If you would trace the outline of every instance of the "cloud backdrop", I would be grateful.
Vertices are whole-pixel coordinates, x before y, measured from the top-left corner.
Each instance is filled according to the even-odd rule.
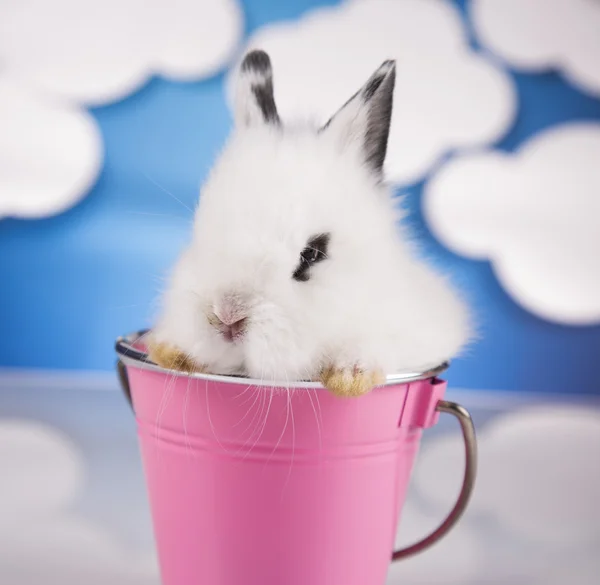
[[[241,37],[243,20],[237,0],[107,0],[103,1],[57,0],[20,0],[0,4],[0,58],[7,73],[18,78],[38,91],[62,100],[93,105],[107,104],[123,98],[140,88],[153,74],[179,80],[195,80],[213,75],[225,66],[232,56]]]
[[[63,104],[44,99],[7,77],[0,76],[0,168],[0,217],[9,216],[32,218],[48,216],[64,211],[80,200],[95,182],[99,174],[103,158],[103,149],[101,136],[94,118],[80,107]]]
[[[573,123],[553,127],[533,137],[512,154],[496,151],[487,151],[465,155],[448,162],[426,186],[424,197],[424,213],[434,234],[453,251],[473,259],[489,259],[502,285],[515,300],[534,314],[551,321],[571,325],[600,324],[600,264],[598,260],[600,237],[598,222],[600,215],[600,123]]]
[[[398,184],[409,184],[421,180],[450,150],[493,143],[507,132],[514,118],[516,107],[516,94],[510,77],[490,61],[469,48],[466,31],[458,11],[451,3],[441,0],[350,0],[334,8],[318,8],[296,21],[268,24],[251,35],[244,50],[260,47],[269,53],[273,61],[275,97],[282,118],[314,118],[317,123],[324,123],[368,78],[385,59],[397,58],[397,75],[393,117],[386,167],[387,178]],[[234,80],[231,72],[229,82],[229,95],[231,103]]]
[[[558,69],[565,79],[583,91],[600,98],[600,4],[595,0],[472,0],[471,11],[475,30],[479,41],[516,69],[526,72],[537,72],[552,69]]]

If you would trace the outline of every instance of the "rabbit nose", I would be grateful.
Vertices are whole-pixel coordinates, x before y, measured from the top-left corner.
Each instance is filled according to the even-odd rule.
[[[235,303],[232,298],[225,297],[222,304],[213,306],[211,315],[209,315],[209,321],[223,336],[228,341],[234,341],[240,338],[244,333],[246,329],[248,319],[245,307],[235,299]]]
[[[224,323],[221,332],[224,338],[228,341],[232,342],[242,337],[245,331],[246,327],[247,318],[243,317],[237,321],[228,324]]]
[[[217,315],[213,313],[209,320],[215,329],[221,333],[225,340],[232,342],[242,337],[246,329],[247,321],[247,317],[242,317],[235,320],[230,318],[225,321],[221,320]]]
[[[226,341],[230,341],[232,342],[237,340],[244,335],[246,328],[246,324],[248,320],[245,316],[235,321],[231,321],[227,323],[222,322],[215,314],[215,318],[212,322],[213,327],[224,337]]]

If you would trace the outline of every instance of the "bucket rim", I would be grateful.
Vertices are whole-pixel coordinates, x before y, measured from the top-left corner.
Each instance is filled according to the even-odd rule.
[[[117,338],[115,345],[115,350],[124,365],[143,370],[158,372],[172,376],[201,379],[202,380],[235,384],[265,387],[298,388],[324,388],[320,382],[312,381],[298,381],[286,382],[274,380],[262,380],[241,376],[213,374],[199,372],[189,373],[162,367],[153,362],[145,351],[135,346],[136,342],[150,331],[148,329],[142,329]],[[423,371],[418,371],[388,374],[384,383],[380,387],[390,386],[431,379],[436,377],[449,368],[449,362],[444,362],[436,366]]]

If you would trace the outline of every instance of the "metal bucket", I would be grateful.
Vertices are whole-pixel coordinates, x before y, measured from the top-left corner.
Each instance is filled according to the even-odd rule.
[[[473,488],[476,469],[476,444],[474,428],[467,410],[442,398],[447,384],[438,377],[448,365],[426,372],[387,376],[386,384],[359,398],[338,399],[317,383],[299,382],[282,384],[237,377],[181,373],[163,369],[149,361],[140,332],[117,340],[121,383],[135,411],[163,585],[384,585],[389,563],[424,550],[446,535],[464,512]],[[464,437],[466,460],[462,490],[452,511],[431,535],[405,549],[392,552],[396,531],[422,430],[435,425],[441,412],[457,417]]]

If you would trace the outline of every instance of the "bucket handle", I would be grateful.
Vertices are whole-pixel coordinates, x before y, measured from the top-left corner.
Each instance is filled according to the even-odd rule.
[[[393,552],[391,561],[398,561],[421,552],[430,547],[448,534],[462,516],[468,504],[474,488],[477,465],[477,446],[474,426],[469,412],[459,404],[452,402],[439,400],[436,407],[437,412],[450,414],[456,417],[461,427],[465,450],[465,466],[462,486],[457,500],[454,506],[443,522],[431,533],[420,541],[400,550]]]

